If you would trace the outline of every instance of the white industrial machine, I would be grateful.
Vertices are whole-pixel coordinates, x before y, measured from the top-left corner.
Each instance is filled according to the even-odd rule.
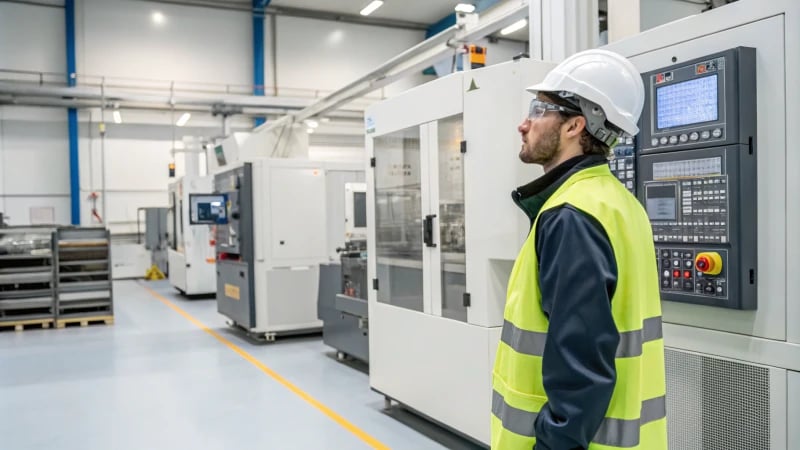
[[[670,449],[798,449],[800,426],[800,288],[800,234],[800,204],[792,198],[800,189],[800,155],[793,147],[800,139],[800,94],[792,83],[800,77],[800,1],[742,1],[673,23],[606,46],[630,58],[642,74],[647,96],[637,139],[618,144],[610,165],[616,176],[641,200],[652,222],[663,305]],[[477,441],[488,443],[492,361],[499,338],[508,272],[529,226],[507,196],[513,188],[536,177],[515,158],[520,143],[514,127],[524,116],[528,99],[522,89],[540,80],[548,64],[520,61],[445,77],[371,107],[366,115],[368,155],[376,159],[368,175],[368,214],[375,226],[368,237],[369,275],[374,284],[369,294],[371,387],[376,390]]]
[[[800,3],[794,0],[744,0],[655,29],[606,47],[630,58],[643,75],[646,97],[636,144],[625,158],[625,176],[633,175],[636,196],[645,205],[653,227],[661,286],[667,371],[667,408],[671,449],[797,449],[800,444],[800,280],[795,274],[800,270],[800,204],[794,198],[800,189],[800,155],[795,148],[800,139],[800,93],[793,84],[800,76]],[[611,162],[621,180],[620,160]]]
[[[515,258],[531,226],[511,200],[510,192],[541,174],[541,168],[519,163],[520,137],[515,128],[526,115],[531,97],[523,88],[543,78],[554,65],[523,59],[480,69],[448,75],[370,107],[366,115],[367,130],[366,145],[373,169],[368,170],[368,238],[369,308],[370,386],[387,397],[479,442],[489,443],[489,416],[491,409],[491,371],[502,325],[507,281]]]
[[[360,163],[340,163],[290,159],[255,158],[249,161],[232,164],[229,169],[215,174],[215,193],[223,196],[225,203],[225,217],[216,228],[217,273],[216,277],[218,310],[236,326],[245,330],[254,337],[272,340],[278,335],[318,331],[323,324],[317,317],[317,304],[319,265],[335,258],[337,246],[344,232],[344,199],[339,199],[345,183],[363,181],[364,165]],[[329,192],[339,194],[332,197]]]
[[[187,175],[170,184],[168,190],[169,199],[168,224],[169,245],[168,256],[169,278],[171,285],[187,296],[209,295],[216,292],[215,262],[215,249],[211,228],[217,224],[219,213],[224,206],[219,197],[210,195],[213,191],[213,176]]]

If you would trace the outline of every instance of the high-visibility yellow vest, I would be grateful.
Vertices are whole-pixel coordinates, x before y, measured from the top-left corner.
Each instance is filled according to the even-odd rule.
[[[538,280],[538,261],[536,253],[536,224],[542,212],[567,204],[596,219],[605,230],[614,253],[618,270],[616,289],[611,302],[612,315],[620,336],[615,362],[617,378],[612,397],[603,422],[589,446],[590,450],[624,449],[667,450],[664,353],[656,256],[649,221],[640,204],[611,173],[607,165],[601,164],[577,172],[562,184],[543,205],[514,265],[509,281],[501,341],[498,348],[493,374],[493,391],[491,424],[493,449],[504,450],[531,449],[535,442],[533,424],[537,414],[547,399],[542,380],[542,358],[549,322],[542,309],[542,300]]]

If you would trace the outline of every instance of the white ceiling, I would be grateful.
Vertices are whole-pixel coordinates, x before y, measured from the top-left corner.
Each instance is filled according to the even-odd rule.
[[[425,24],[432,24],[452,13],[455,6],[461,1],[455,0],[385,0],[384,4],[369,16],[374,18],[400,20]],[[276,7],[286,7],[306,9],[353,15],[358,15],[361,10],[371,2],[371,0],[331,0],[327,1],[313,0],[272,0],[270,5]]]
[[[436,23],[454,12],[454,7],[460,2],[473,3],[477,0],[384,0],[384,4],[369,16],[363,17],[359,15],[360,11],[372,1],[370,0],[273,0],[269,4],[270,8],[315,11],[326,14],[336,14],[357,18],[359,23],[369,24],[372,19],[376,20],[375,25],[381,26],[389,25],[384,20],[402,27],[408,25],[422,30]],[[243,10],[250,10],[252,6],[252,0],[148,0],[150,1],[202,6],[213,6]],[[504,38],[522,41],[527,41],[528,37],[527,27]],[[325,17],[334,21],[336,17]]]

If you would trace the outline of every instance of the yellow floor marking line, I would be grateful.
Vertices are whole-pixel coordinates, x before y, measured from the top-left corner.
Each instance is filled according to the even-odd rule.
[[[373,448],[382,450],[390,448],[365,432],[326,406],[268,367],[244,350],[204,324],[176,305],[145,285],[141,284],[152,296],[216,339],[289,390],[341,426]]]

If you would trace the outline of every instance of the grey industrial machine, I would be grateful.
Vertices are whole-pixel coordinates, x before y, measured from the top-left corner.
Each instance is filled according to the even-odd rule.
[[[217,276],[217,303],[219,312],[229,318],[232,324],[247,331],[253,337],[272,340],[278,335],[319,331],[322,325],[317,316],[320,265],[330,260],[328,230],[337,224],[327,192],[339,191],[345,182],[363,179],[363,165],[359,163],[340,163],[290,159],[259,158],[240,163],[215,175],[215,193],[223,196],[226,220],[217,220],[216,230]]]
[[[323,340],[325,344],[337,350],[337,358],[341,360],[349,356],[367,363],[369,362],[368,311],[367,295],[366,210],[366,185],[362,183],[346,183],[345,188],[345,247],[337,249],[340,256],[340,262],[320,265],[320,282],[318,308],[319,319],[323,321]]]

